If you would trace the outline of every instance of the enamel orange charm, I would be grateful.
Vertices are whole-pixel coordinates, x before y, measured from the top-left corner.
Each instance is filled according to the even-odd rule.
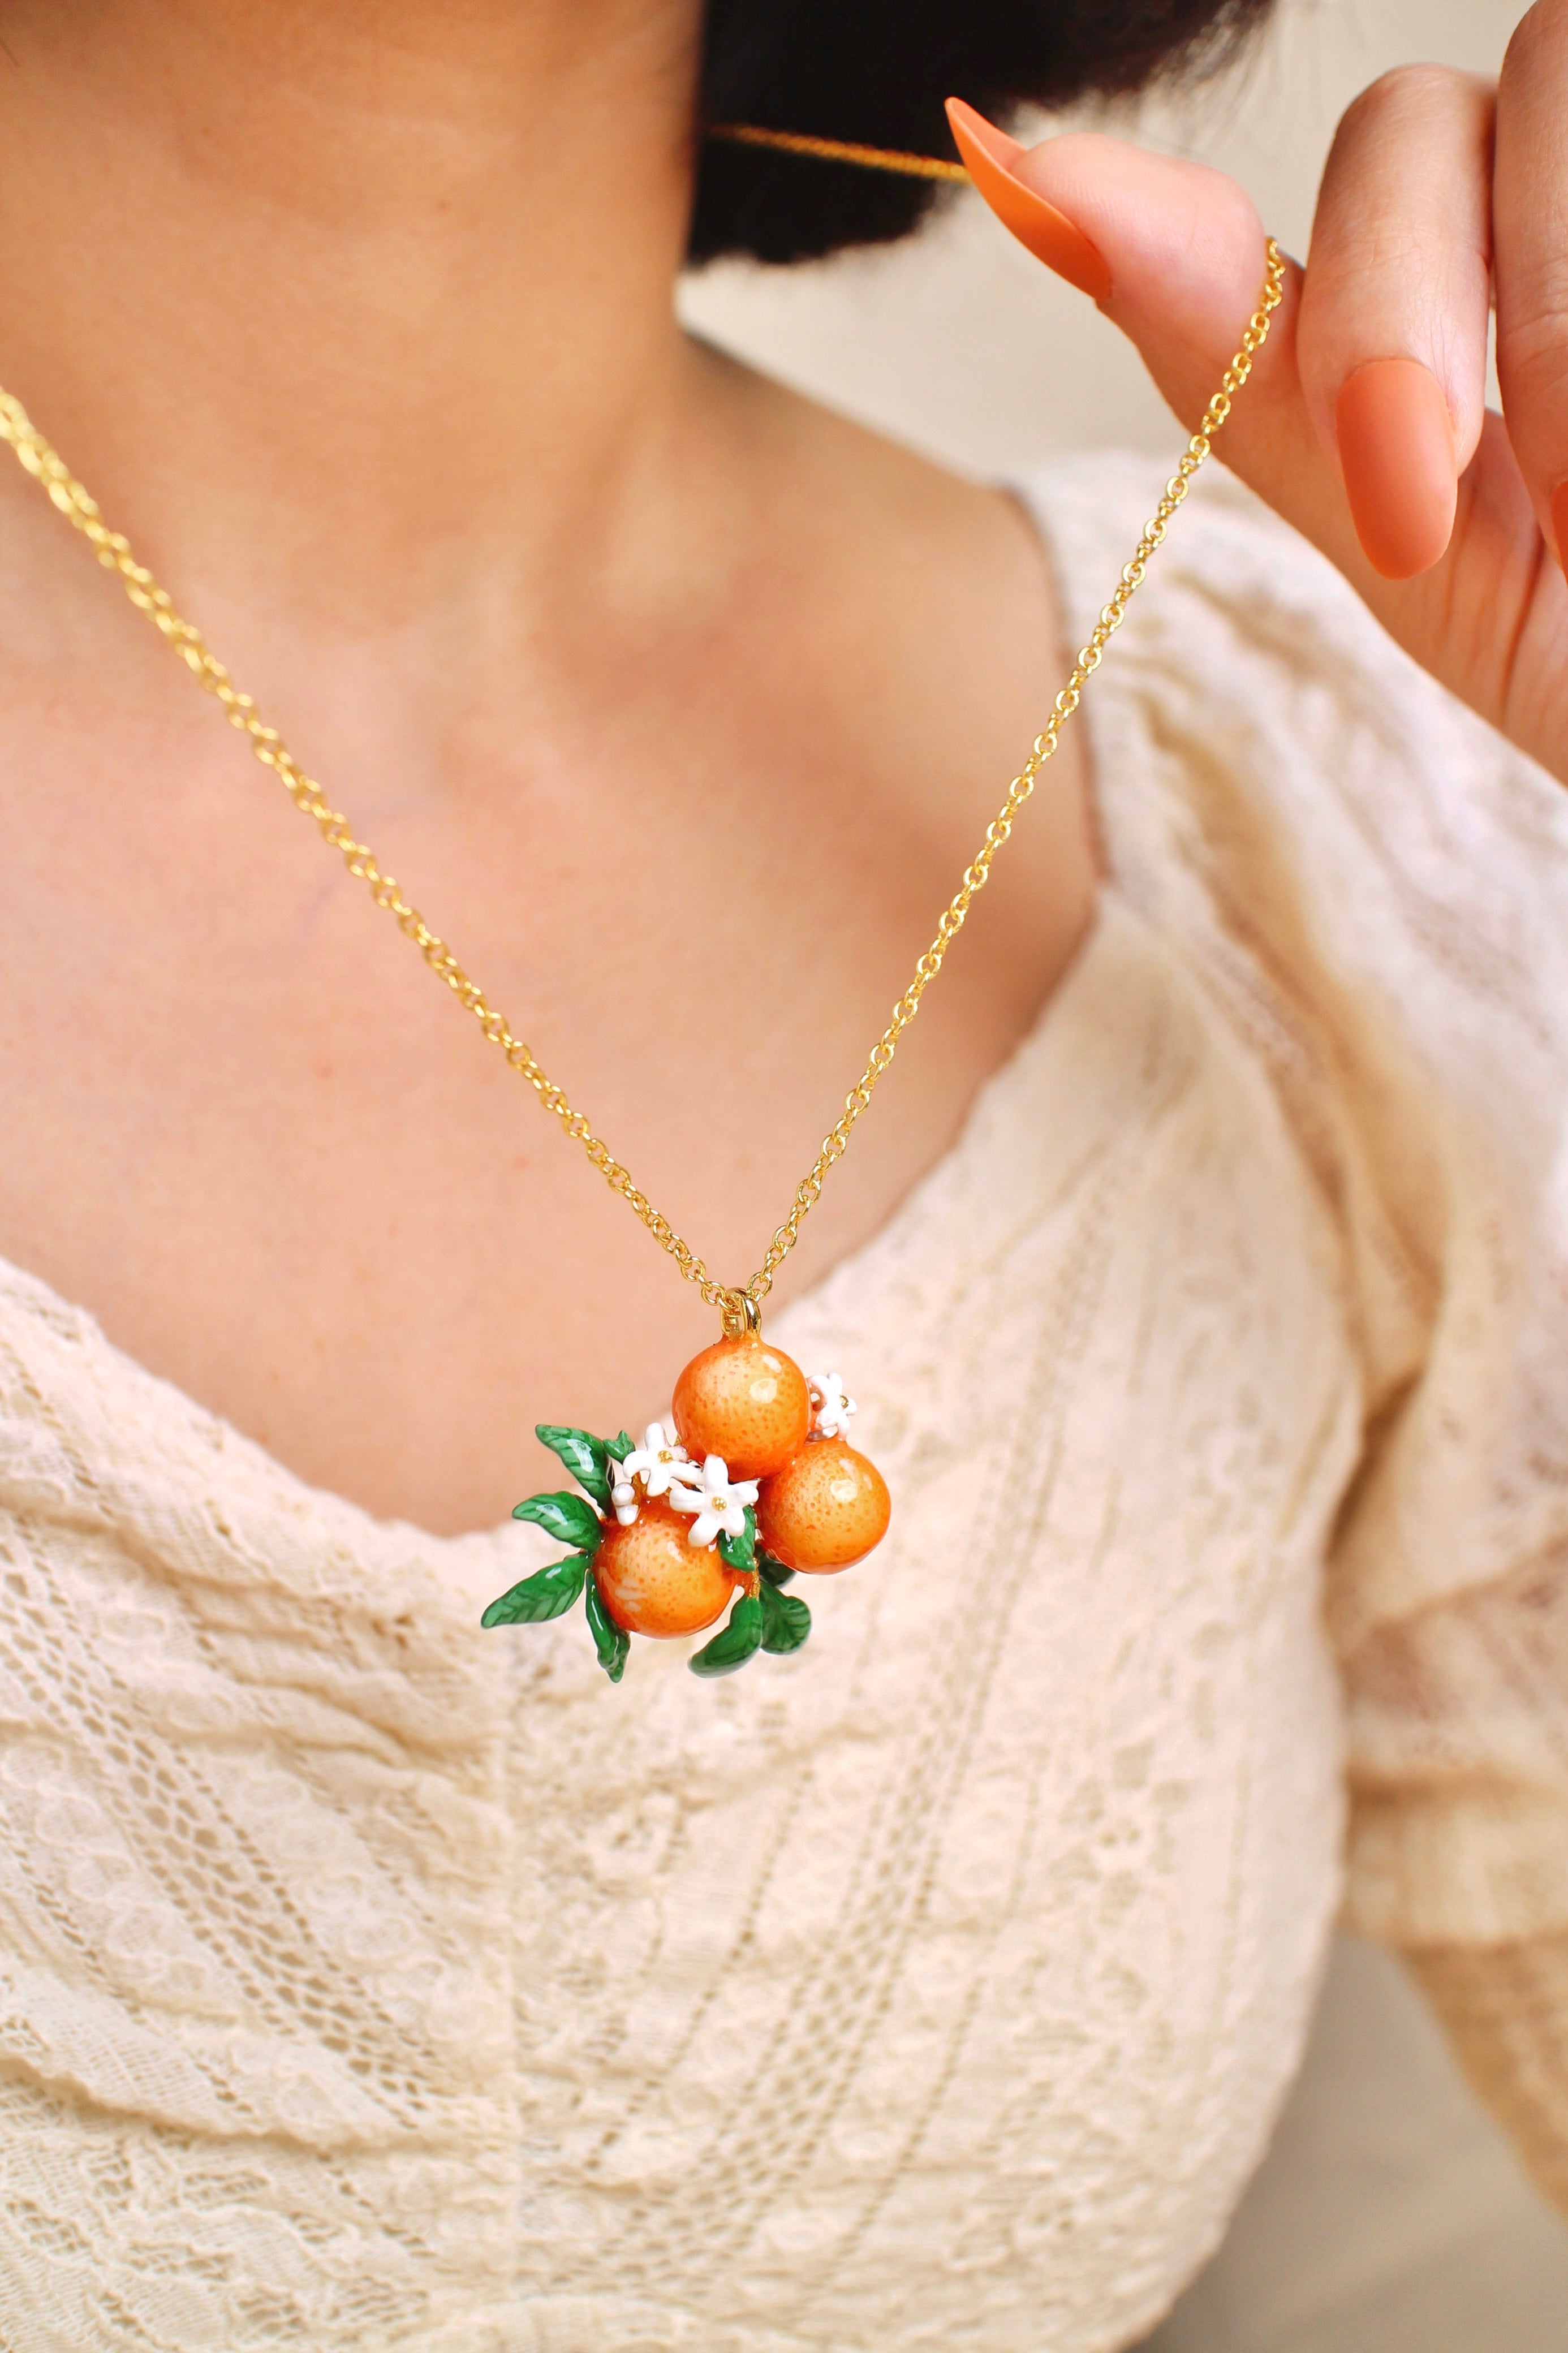
[[[484,1627],[545,1621],[564,1615],[582,1598],[600,1662],[613,1683],[623,1677],[633,1634],[668,1640],[705,1631],[729,1610],[725,1625],[689,1662],[692,1672],[708,1678],[734,1672],[761,1651],[783,1655],[803,1647],[812,1620],[805,1601],[783,1589],[797,1573],[832,1574],[864,1559],[886,1533],[891,1509],[887,1486],[874,1466],[847,1442],[854,1405],[837,1374],[811,1377],[749,1327],[725,1336],[693,1358],[677,1380],[670,1420],[649,1424],[639,1447],[626,1431],[609,1440],[574,1428],[541,1424],[536,1434],[570,1472],[577,1490],[531,1496],[513,1512],[571,1547],[563,1559],[513,1586],[483,1612]]]

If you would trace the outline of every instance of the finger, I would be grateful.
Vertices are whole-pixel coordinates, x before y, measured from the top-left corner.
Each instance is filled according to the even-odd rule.
[[[1532,8],[1510,42],[1500,83],[1494,195],[1499,376],[1510,440],[1543,530],[1553,540],[1561,562],[1568,555],[1568,12],[1559,0]]]
[[[953,131],[979,190],[1032,251],[1096,294],[1102,311],[1133,340],[1163,394],[1189,428],[1196,425],[1258,301],[1265,272],[1265,235],[1255,208],[1241,188],[1219,172],[1096,133],[1068,133],[1028,151],[966,109],[953,109]],[[1372,578],[1350,525],[1337,469],[1313,430],[1293,353],[1301,273],[1291,267],[1285,295],[1246,392],[1225,427],[1218,450],[1227,464],[1358,578]]]
[[[1500,418],[1486,417],[1474,458],[1461,480],[1455,537],[1443,562],[1415,580],[1387,581],[1370,564],[1353,527],[1340,470],[1314,424],[1296,353],[1303,274],[1291,264],[1270,332],[1216,444],[1216,456],[1334,563],[1397,640],[1475,708],[1556,769],[1563,749],[1553,695],[1568,597],[1560,575],[1550,595],[1542,587],[1542,535]],[[1238,186],[1213,170],[1094,133],[1066,134],[1029,152],[992,130],[992,163],[1087,241],[1104,276],[1100,309],[1130,336],[1176,416],[1194,427],[1237,345],[1264,280],[1265,237],[1254,208]],[[1568,429],[1544,434],[1541,480],[1568,485]],[[1014,227],[1043,259],[1052,259],[1050,227],[1037,242],[1024,214]],[[1568,368],[1559,366],[1556,394],[1568,408]],[[1559,280],[1555,315],[1568,319],[1568,298]],[[1568,490],[1558,497],[1568,549]],[[1568,234],[1554,232],[1568,258]]]
[[[1298,359],[1309,409],[1323,448],[1338,459],[1352,518],[1367,557],[1384,578],[1408,579],[1441,560],[1453,533],[1459,473],[1476,451],[1484,416],[1489,323],[1493,91],[1481,79],[1434,67],[1409,67],[1385,76],[1360,96],[1341,122],[1321,190],[1298,326]]]

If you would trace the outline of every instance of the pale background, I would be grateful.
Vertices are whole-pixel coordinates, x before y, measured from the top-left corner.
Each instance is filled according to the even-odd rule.
[[[1305,2071],[1224,2250],[1147,2349],[1156,2353],[1568,2353],[1568,2231],[1532,2196],[1501,2138],[1466,2094],[1436,2033],[1394,1962],[1348,1941],[1337,1949]],[[682,308],[691,324],[782,377],[942,459],[982,474],[1006,472],[1070,448],[1111,442],[1178,455],[1183,438],[1121,338],[1080,298],[1028,259],[965,193],[943,219],[909,247],[785,274],[723,266],[688,286]],[[1182,103],[1144,110],[1137,136],[1220,165],[1246,183],[1269,227],[1298,255],[1307,250],[1316,179],[1338,115],[1353,93],[1392,64],[1424,58],[1493,72],[1521,7],[1507,0],[1282,0],[1278,20],[1239,75]]]

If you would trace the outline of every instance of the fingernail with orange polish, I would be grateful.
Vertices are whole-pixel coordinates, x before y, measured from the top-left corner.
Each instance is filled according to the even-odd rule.
[[[1384,578],[1408,579],[1436,565],[1447,548],[1456,512],[1458,475],[1453,428],[1444,392],[1430,370],[1414,358],[1392,358],[1367,362],[1348,379],[1338,398],[1336,422],[1342,476],[1355,529],[1366,558]]]
[[[1559,563],[1562,568],[1568,574],[1568,481],[1563,481],[1553,493],[1550,504]]]
[[[945,107],[953,136],[976,189],[1005,225],[1031,253],[1096,301],[1104,302],[1110,291],[1110,276],[1100,252],[1066,215],[1019,180],[1013,167],[1025,148],[961,100],[949,98]]]

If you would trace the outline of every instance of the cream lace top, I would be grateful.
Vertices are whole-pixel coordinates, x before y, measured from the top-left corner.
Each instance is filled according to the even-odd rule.
[[[618,1692],[603,1682],[580,1623],[480,1635],[480,1605],[552,1549],[521,1525],[442,1542],[319,1493],[110,1346],[88,1317],[18,1271],[0,1281],[0,2340],[21,2352],[884,2353],[1107,2353],[1149,2325],[1215,2242],[1295,2065],[1341,1884],[1348,1787],[1350,1918],[1411,1950],[1544,2174],[1568,2179],[1568,800],[1395,654],[1328,568],[1226,481],[1208,480],[1178,522],[1086,702],[1111,877],[1093,938],[1027,1043],[982,1093],[961,1140],[875,1240],[770,1328],[798,1356],[848,1372],[899,1508],[885,1552],[819,1590],[809,1650],[711,1686],[685,1673],[685,1645],[641,1645]],[[1032,489],[1081,636],[1158,488],[1141,463],[1079,462]]]

